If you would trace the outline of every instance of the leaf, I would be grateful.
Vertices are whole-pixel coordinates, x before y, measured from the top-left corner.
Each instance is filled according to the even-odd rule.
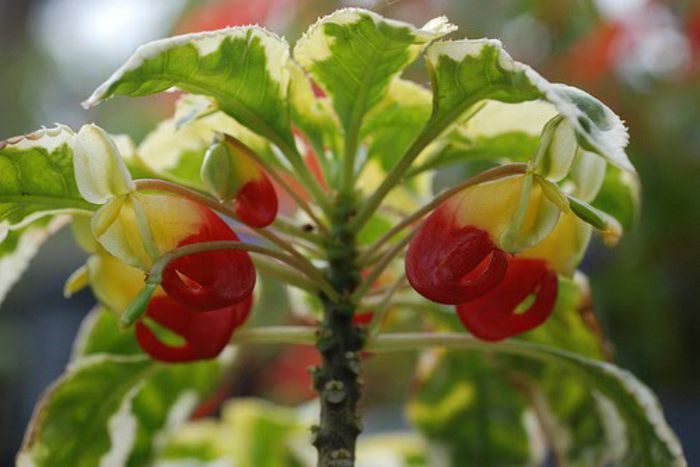
[[[50,217],[46,216],[16,230],[6,231],[5,239],[0,239],[0,305],[9,291],[25,271],[43,243],[69,220],[64,216]]]
[[[153,361],[142,353],[135,340],[133,330],[119,331],[116,315],[98,308],[90,313],[84,322],[74,347],[73,359],[63,376],[52,385],[38,405],[27,432],[18,462],[20,466],[87,465],[147,465],[160,448],[159,439],[185,420],[193,411],[198,401],[212,392],[231,360],[231,353],[223,354],[219,359],[183,365],[166,365]]]
[[[316,452],[308,441],[308,431],[313,421],[310,415],[313,404],[296,408],[290,408],[274,404],[264,400],[251,398],[230,399],[225,405],[220,420],[197,420],[182,426],[168,442],[167,446],[155,465],[163,467],[175,465],[200,466],[275,467],[280,466],[299,467],[316,465]],[[358,441],[356,467],[392,466],[423,467],[429,465],[426,458],[428,446],[423,437],[413,432],[395,432],[362,436]]]
[[[119,320],[117,314],[97,306],[84,318],[74,342],[71,360],[74,361],[91,355],[100,354],[127,355],[144,355],[134,337],[133,330],[119,330]]]
[[[165,449],[163,455],[163,460],[186,459],[193,458],[206,461],[224,459],[239,467],[275,467],[283,465],[300,465],[292,449],[291,441],[306,431],[306,427],[296,409],[279,406],[263,400],[250,398],[229,401],[223,408],[221,421],[217,424],[212,421],[195,422],[186,426],[176,434]]]
[[[103,456],[108,455],[111,448],[115,448],[114,453],[124,460],[122,450],[129,449],[133,439],[129,432],[118,433],[118,421],[124,417],[134,396],[134,389],[153,366],[152,362],[144,356],[121,356],[101,354],[72,363],[62,377],[54,383],[44,395],[38,405],[30,423],[18,460],[19,467],[32,466],[69,465],[81,466],[98,465]],[[114,445],[118,436],[121,443]],[[110,430],[110,422],[116,427]]]
[[[397,78],[391,82],[384,96],[366,117],[361,133],[361,139],[367,141],[367,160],[378,159],[382,168],[386,171],[390,170],[401,156],[405,152],[430,116],[432,97],[430,92],[421,86],[409,81]]]
[[[337,11],[318,20],[297,43],[294,49],[294,58],[313,78],[320,87],[329,95],[347,138],[356,138],[366,114],[380,102],[392,80],[399,75],[404,68],[412,62],[429,42],[453,31],[455,27],[449,24],[445,17],[435,18],[420,29],[406,23],[386,19],[371,11],[355,8],[348,8]]]
[[[10,139],[0,143],[0,232],[10,229],[18,229],[45,215],[66,212],[75,212],[94,209],[94,206],[84,200],[79,193],[74,176],[72,143],[75,135],[68,127],[60,125],[51,129],[42,129],[30,134]]]
[[[621,120],[608,108],[596,99],[581,90],[560,84],[550,83],[531,68],[512,59],[497,40],[481,39],[480,40],[442,41],[435,42],[427,48],[426,55],[435,97],[433,113],[424,134],[434,137],[441,133],[481,101],[488,99],[511,103],[538,100],[549,102],[574,128],[578,141],[585,149],[595,152],[623,170],[634,173],[634,169],[624,151],[628,138],[627,132]]]
[[[423,355],[418,371],[418,386],[407,408],[408,417],[428,438],[447,448],[450,465],[480,467],[526,465],[532,459],[532,466],[544,460],[544,451],[529,440],[538,435],[533,413],[528,410],[525,398],[516,392],[495,372],[488,359],[481,355],[453,352],[433,351]]]
[[[162,92],[174,87],[196,94],[209,96],[217,102],[219,109],[256,133],[269,139],[278,145],[293,146],[294,142],[291,132],[287,99],[289,72],[286,65],[289,59],[289,46],[282,38],[254,25],[178,36],[149,43],[142,46],[104,83],[84,103],[84,107],[91,107],[108,98],[117,95],[140,96]]]
[[[593,465],[637,466],[686,466],[680,445],[666,422],[657,400],[650,390],[628,372],[603,360],[605,347],[600,331],[591,320],[583,279],[571,280],[560,277],[557,301],[552,316],[543,326],[518,338],[498,343],[488,343],[457,334],[444,334],[435,340],[447,347],[443,352],[454,362],[468,362],[475,353],[458,349],[480,350],[501,381],[509,383],[513,400],[526,397],[525,404],[536,412],[542,433],[562,465],[588,466]],[[435,391],[440,387],[445,394],[449,394],[446,388],[463,383],[474,384],[474,373],[446,370],[436,364],[448,358],[438,354],[439,358],[426,374],[419,373],[419,379]],[[453,312],[430,315],[439,330],[457,330],[461,327]],[[512,417],[510,423],[517,424],[520,420]],[[454,344],[446,344],[452,337],[456,338]],[[440,414],[436,408],[432,413]]]
[[[605,174],[601,187],[596,197],[592,202],[592,206],[610,215],[620,222],[623,228],[630,229],[634,227],[638,221],[641,201],[640,186],[638,178],[631,175],[615,167],[608,167]]]

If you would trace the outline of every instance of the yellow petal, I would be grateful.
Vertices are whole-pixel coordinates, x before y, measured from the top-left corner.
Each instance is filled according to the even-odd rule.
[[[146,270],[150,269],[154,258],[148,252],[145,246],[142,228],[139,224],[139,217],[148,224],[148,229],[153,241],[153,247],[161,254],[176,248],[182,240],[198,232],[204,220],[202,208],[191,201],[173,196],[149,194],[134,193],[126,197],[117,217],[98,239],[101,245],[111,254],[131,266]],[[138,203],[142,216],[137,216],[135,201]]]
[[[93,255],[88,259],[87,268],[90,285],[98,301],[112,311],[120,315],[144,286],[145,275],[141,270],[128,266],[113,256],[106,254]]]
[[[84,199],[95,204],[103,204],[111,198],[129,193],[134,190],[133,181],[115,143],[105,131],[94,125],[84,125],[77,134],[74,144],[74,151],[73,160],[76,181],[80,192]]]
[[[570,276],[574,273],[584,254],[591,238],[592,227],[579,219],[573,214],[562,214],[552,232],[543,240],[531,248],[525,250],[518,254],[519,257],[537,258],[546,260],[551,268],[560,274]]]
[[[65,283],[63,292],[65,298],[70,298],[74,294],[86,287],[89,283],[88,272],[86,265],[83,265],[71,274],[68,278]]]

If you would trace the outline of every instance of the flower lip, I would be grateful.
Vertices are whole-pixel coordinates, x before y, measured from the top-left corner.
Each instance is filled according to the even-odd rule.
[[[165,295],[153,297],[148,307],[146,317],[180,336],[185,342],[181,345],[172,345],[162,342],[148,325],[142,320],[137,323],[135,332],[137,340],[142,349],[156,360],[171,363],[185,362],[198,360],[215,358],[220,354],[229,342],[234,331],[246,321],[252,306],[252,294],[243,301],[234,305],[206,312],[195,312]]]
[[[170,297],[191,309],[204,311],[226,307],[243,301],[252,293],[256,280],[255,270],[248,252],[236,250],[208,251],[185,256],[172,261],[163,272],[162,287]],[[198,232],[180,241],[178,246],[211,241],[239,241],[238,237],[224,221],[208,209],[202,208],[204,219]]]
[[[409,246],[406,258],[406,275],[413,288],[422,295],[435,302],[447,304],[459,304],[481,296],[497,286],[506,273],[508,255],[491,241],[487,232],[472,226],[457,228],[447,221],[442,210],[438,209],[425,222]]]
[[[520,258],[510,259],[505,277],[499,285],[488,293],[476,299],[457,306],[457,313],[463,325],[477,338],[489,341],[497,341],[529,331],[545,322],[552,312],[556,301],[558,286],[557,274],[548,267],[544,260]],[[533,294],[535,299],[526,310],[519,312],[518,308]]]
[[[263,174],[262,178],[244,184],[239,191],[235,199],[235,208],[236,214],[240,221],[251,227],[261,228],[269,225],[275,220],[278,210],[278,200],[273,186],[267,176]]]

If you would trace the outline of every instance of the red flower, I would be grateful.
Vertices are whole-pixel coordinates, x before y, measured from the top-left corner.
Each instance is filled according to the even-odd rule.
[[[558,282],[556,273],[548,268],[544,260],[521,258],[512,258],[509,262],[507,271],[502,281],[487,294],[457,306],[457,313],[464,326],[475,336],[483,340],[496,341],[526,332],[544,323],[552,312],[557,296]],[[535,300],[524,310],[519,309],[531,295]]]
[[[242,302],[252,293],[256,280],[255,269],[247,252],[239,250],[216,250],[185,256],[172,261],[163,272],[162,287],[172,299],[193,310],[210,310],[222,308]],[[178,246],[211,241],[239,241],[238,237],[224,221],[206,207],[198,205],[201,217],[198,226],[198,231],[180,241]]]
[[[439,209],[429,217],[411,243],[406,256],[406,272],[408,280],[417,292],[433,301],[446,304],[458,304],[479,297],[495,287],[503,279],[507,266],[507,256],[504,251],[496,247],[489,237],[488,233],[473,226],[455,229],[448,226],[442,213]]]
[[[407,278],[415,290],[430,300],[440,303],[457,305],[457,312],[464,326],[477,337],[486,340],[499,340],[528,331],[543,323],[552,312],[557,297],[558,274],[572,275],[590,239],[591,227],[572,214],[556,212],[554,217],[541,187],[534,184],[524,191],[526,178],[522,176],[509,176],[467,188],[442,204],[426,219],[409,246],[405,262]],[[535,301],[523,311],[532,295]]]
[[[215,358],[228,344],[235,329],[242,325],[249,315],[252,305],[252,295],[248,295],[242,302],[222,308],[204,312],[192,310],[165,295],[153,297],[148,307],[146,314],[147,318],[175,333],[185,341],[182,345],[173,345],[162,342],[143,319],[136,324],[136,337],[142,349],[156,360],[173,363]]]

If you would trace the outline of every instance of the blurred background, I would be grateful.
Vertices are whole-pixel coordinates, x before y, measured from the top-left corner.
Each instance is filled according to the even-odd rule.
[[[500,38],[514,57],[533,66],[551,81],[562,81],[584,89],[604,101],[627,121],[631,135],[630,157],[640,173],[643,187],[643,209],[640,224],[613,251],[595,243],[582,267],[591,277],[597,315],[615,346],[618,363],[634,372],[659,394],[669,420],[682,439],[690,465],[700,465],[700,358],[700,309],[698,302],[700,279],[700,1],[604,0],[362,0],[350,1],[310,0],[0,0],[0,140],[60,121],[74,127],[93,120],[113,133],[128,133],[138,140],[172,109],[173,97],[162,96],[140,99],[116,99],[88,112],[79,103],[143,42],[177,33],[219,28],[229,25],[257,23],[283,34],[292,44],[316,18],[343,6],[362,6],[418,25],[443,13],[460,26],[459,36]],[[87,292],[67,301],[62,298],[63,279],[85,260],[66,230],[51,239],[0,309],[0,465],[11,465],[33,406],[43,389],[64,370],[79,322],[94,302]],[[291,358],[275,354],[247,356],[245,383],[228,388],[235,394],[262,392],[281,402],[297,402],[309,397],[305,362],[313,363],[313,353],[300,351]],[[368,387],[368,399],[385,404],[397,401],[403,379],[384,378],[382,387]],[[370,426],[400,422],[379,412],[369,419]],[[411,362],[385,362],[381,365],[406,374]],[[420,67],[411,68],[412,78],[425,83],[427,78]],[[378,371],[376,362],[369,362],[369,371]]]

